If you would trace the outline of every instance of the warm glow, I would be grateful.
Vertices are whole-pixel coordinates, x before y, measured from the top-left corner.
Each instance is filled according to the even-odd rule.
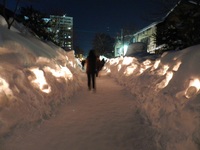
[[[119,59],[110,59],[109,63],[110,61],[110,65],[117,65],[119,63]]]
[[[169,71],[171,72],[167,72],[166,77],[163,81],[158,84],[157,83],[157,88],[161,89],[166,87],[169,83],[173,76],[173,72]]]
[[[110,73],[112,71],[108,68],[105,69],[106,73]]]
[[[121,71],[122,66],[120,63],[117,67],[119,73],[120,69]]]
[[[199,91],[200,87],[200,80],[196,78],[197,79],[195,79],[191,81],[190,82],[189,86],[193,86],[197,88],[197,91]]]
[[[159,64],[160,64],[160,60],[156,60],[152,68],[152,71],[158,68]]]
[[[129,65],[133,62],[133,58],[131,57],[125,57],[123,60],[122,65]]]
[[[178,62],[173,68],[173,71],[178,71],[179,68],[182,62]]]
[[[64,72],[66,78],[71,80],[72,78],[73,80],[73,75],[70,70],[66,67],[64,67],[60,66],[61,70],[61,72]]]
[[[0,95],[4,94],[9,97],[13,97],[13,94],[9,87],[9,85],[6,81],[6,80],[0,77]],[[0,100],[1,100],[1,99],[0,98]]]
[[[150,66],[151,65],[151,61],[150,60],[146,60],[142,63],[146,66]]]
[[[67,82],[68,78],[69,80],[73,79],[73,75],[70,70],[66,67],[58,66],[56,66],[56,69],[53,69],[49,67],[45,67],[45,71],[46,70],[52,73],[52,75],[56,77],[56,78],[60,78],[63,77]]]
[[[133,64],[132,65],[127,67],[124,73],[124,75],[128,76],[132,74],[133,74],[133,73],[137,67],[137,65]]]
[[[29,70],[32,72],[33,72],[36,78],[34,79],[29,78],[30,81],[31,79],[31,83],[35,86],[38,87],[41,91],[45,93],[49,93],[51,92],[51,88],[46,81],[45,76],[44,78],[44,74],[42,70],[39,70],[39,68],[33,68]]]
[[[196,79],[190,81],[189,86],[186,90],[185,94],[186,98],[190,98],[196,94],[200,89],[200,80],[196,78]]]
[[[158,75],[162,75],[161,76],[166,74],[169,68],[169,66],[168,65],[164,65],[163,68],[159,69],[158,74]]]
[[[73,67],[74,67],[74,63],[71,61],[69,61],[69,64]]]
[[[151,61],[149,60],[147,60],[143,62],[138,74],[139,75],[140,75],[146,70],[151,67]]]

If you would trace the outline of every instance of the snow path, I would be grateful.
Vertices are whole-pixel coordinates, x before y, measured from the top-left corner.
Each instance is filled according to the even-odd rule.
[[[97,89],[96,93],[87,90],[86,83],[82,90],[78,91],[71,99],[71,102],[60,106],[59,110],[55,115],[55,116],[45,121],[37,127],[30,129],[24,128],[17,131],[11,136],[6,139],[2,150],[148,150],[156,150],[154,138],[155,134],[154,130],[142,118],[136,109],[135,104],[136,102],[131,94],[122,87],[116,83],[113,79],[106,76],[97,77]]]

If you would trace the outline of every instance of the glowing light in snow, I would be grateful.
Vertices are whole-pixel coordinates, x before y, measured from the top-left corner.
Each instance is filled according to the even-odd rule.
[[[151,61],[150,60],[146,60],[142,63],[146,66],[150,66],[151,65]]]
[[[133,59],[132,57],[125,57],[123,60],[122,65],[130,65],[132,63]]]
[[[157,83],[157,88],[161,89],[167,86],[172,78],[173,76],[173,72],[169,71],[171,72],[167,72],[166,77],[163,81],[158,84]]]
[[[117,65],[119,63],[119,59],[110,59],[109,63],[110,61],[110,65]]]
[[[30,82],[35,86],[38,87],[41,91],[45,93],[49,93],[51,92],[51,88],[46,81],[45,76],[44,78],[44,74],[42,70],[39,70],[39,68],[33,68],[29,70],[32,72],[33,72],[36,78]],[[30,81],[30,78],[29,79]]]
[[[6,96],[13,97],[13,94],[9,87],[9,85],[6,81],[6,80],[0,77],[0,93],[2,96],[2,93],[6,94]],[[0,100],[1,100],[1,99],[0,98]]]
[[[156,60],[152,68],[152,71],[158,68],[159,64],[160,64],[160,60]]]
[[[72,61],[69,61],[69,63],[73,68],[74,66],[74,65]]]
[[[118,73],[121,69],[122,65],[120,63],[117,67],[118,71]]]
[[[105,68],[106,73],[110,73],[112,71],[108,68]]]
[[[137,65],[133,64],[132,65],[127,67],[124,73],[127,77],[128,76],[132,74],[133,74],[133,73],[137,67]]]
[[[173,71],[178,71],[179,68],[182,62],[178,62],[173,68]]]
[[[158,71],[158,75],[165,75],[166,74],[168,69],[169,69],[169,66],[168,65],[164,65],[163,68]]]
[[[193,96],[199,91],[200,87],[200,80],[196,78],[196,79],[190,81],[189,86],[186,90],[185,94],[186,98],[191,98]]]
[[[61,72],[64,72],[66,78],[71,79],[73,79],[73,75],[70,70],[66,67],[59,66],[61,67]]]
[[[69,69],[66,67],[58,66],[57,65],[56,70],[49,67],[45,67],[44,69],[52,73],[52,75],[58,78],[62,77],[66,80],[71,79],[69,80],[73,79],[73,75]]]
[[[151,67],[151,61],[149,60],[147,60],[143,62],[138,74],[139,75],[140,75],[146,70]]]

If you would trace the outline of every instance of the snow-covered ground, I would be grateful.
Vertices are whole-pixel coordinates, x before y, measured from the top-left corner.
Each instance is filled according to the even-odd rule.
[[[69,98],[75,93],[78,93],[81,88],[85,86],[83,80],[80,64],[74,57],[73,52],[67,52],[51,43],[43,42],[31,35],[22,25],[15,23],[11,30],[7,30],[5,21],[1,16],[0,21],[0,137],[0,141],[9,140],[9,136],[18,128],[28,126],[36,125],[43,120],[50,119],[59,106],[73,100]],[[200,106],[200,68],[200,44],[192,47],[179,51],[165,53],[159,58],[155,60],[149,59],[142,61],[134,57],[115,58],[108,60],[101,73],[104,77],[107,75],[115,79],[131,93],[134,100],[135,100],[134,107],[140,110],[140,114],[151,126],[155,130],[154,141],[158,150],[196,150],[200,149],[200,126],[199,122]]]
[[[109,60],[104,69],[111,76],[115,78],[118,82],[129,90],[138,102],[138,106],[144,113],[149,121],[157,130],[157,136],[156,141],[158,145],[158,148],[170,150],[171,149],[181,150],[194,149],[200,149],[200,126],[199,122],[200,108],[200,68],[199,70],[200,62],[200,44],[180,51],[168,52],[164,53],[160,58],[153,61],[149,59],[141,62],[136,58],[132,57],[118,58]]]

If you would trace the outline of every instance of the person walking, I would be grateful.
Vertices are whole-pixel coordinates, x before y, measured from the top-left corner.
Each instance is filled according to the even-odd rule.
[[[89,51],[89,54],[86,60],[86,70],[88,82],[88,90],[91,90],[92,87],[95,92],[96,89],[95,80],[97,68],[96,69],[97,58],[95,54],[95,52],[93,49]]]

